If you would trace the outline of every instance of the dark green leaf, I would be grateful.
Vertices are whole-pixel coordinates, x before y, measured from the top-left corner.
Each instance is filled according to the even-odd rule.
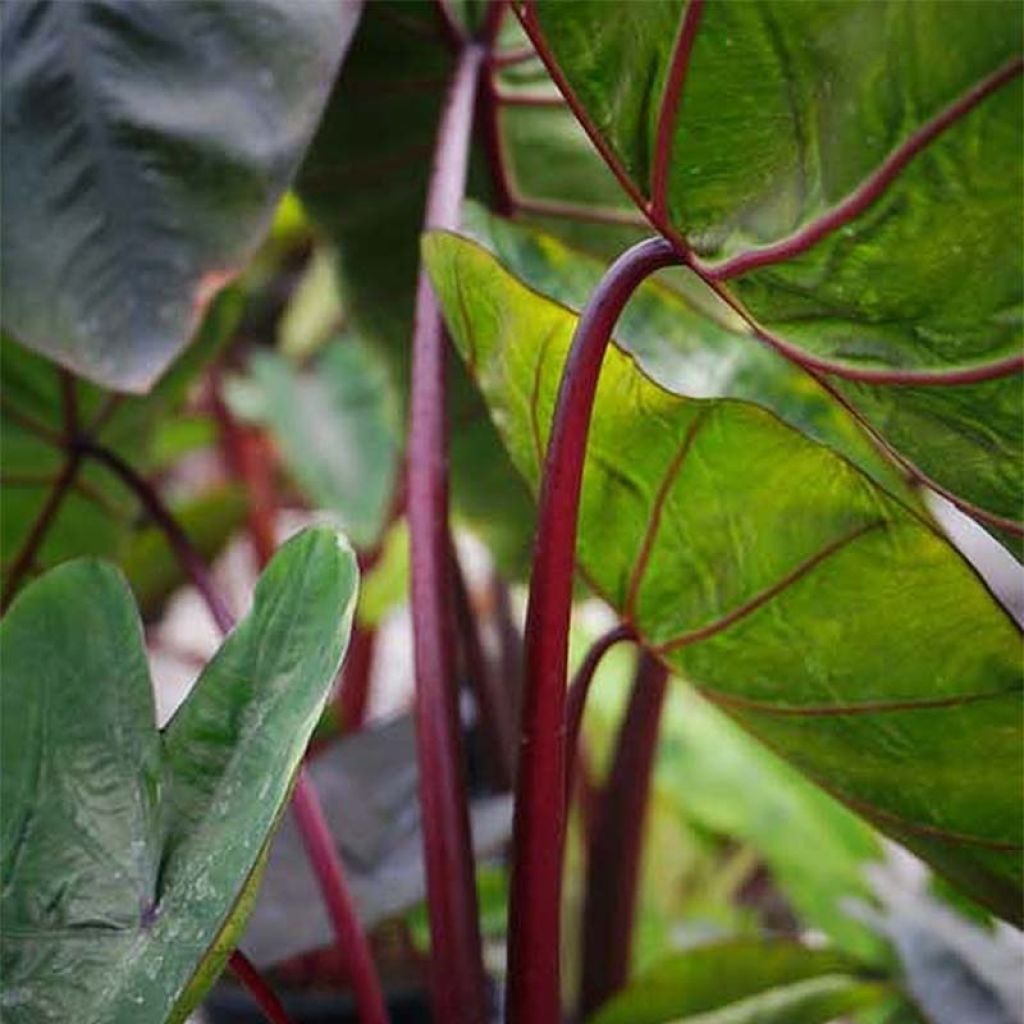
[[[232,632],[163,733],[157,732],[140,622],[126,583],[112,566],[84,559],[59,567],[25,589],[2,622],[2,931],[3,1017],[15,1024],[79,1021],[89,1024],[162,1024],[178,1003],[243,892],[287,797],[291,781],[339,665],[350,627],[357,582],[354,556],[334,532],[313,529],[290,541],[273,559],[257,586],[252,614]]]
[[[244,4],[134,0],[80,0],[74,3],[13,0],[2,8],[3,155],[2,183],[4,324],[20,341],[97,383],[127,391],[146,391],[189,340],[213,294],[238,271],[260,239],[314,129],[342,53],[358,21],[359,3],[252,0]]]
[[[590,1020],[590,1024],[769,1024],[825,1024],[846,1014],[893,999],[890,986],[859,974],[856,963],[835,952],[810,950],[794,943],[744,940],[695,948],[669,957],[636,977],[627,989],[615,996]]]
[[[974,506],[1005,541],[999,520],[1019,522],[1024,494],[1024,396],[1019,369],[1024,240],[1021,93],[1022,7],[1014,2],[820,2],[815,4],[720,2],[704,4],[688,61],[682,44],[690,8],[679,0],[643,3],[622,19],[597,0],[570,4],[541,0],[531,4],[535,37],[575,94],[580,114],[606,145],[607,155],[659,231],[693,247],[704,275],[716,277],[753,322],[827,366],[902,375],[929,370],[949,376],[943,383],[856,382],[836,373],[824,377],[887,442],[929,478]],[[973,383],[956,375],[988,367],[995,378]],[[665,157],[664,188],[658,185],[660,158]]]
[[[901,502],[831,449],[810,440],[761,408],[733,399],[689,400],[666,392],[642,374],[632,359],[613,346],[604,362],[587,449],[577,559],[588,581],[670,666],[808,776],[1003,916],[1019,917],[1022,816],[1016,777],[1021,755],[1021,644],[1017,630],[968,566],[918,510]],[[577,318],[569,310],[523,287],[484,250],[457,236],[434,234],[425,240],[427,259],[453,336],[476,376],[515,464],[536,488],[561,372]]]
[[[5,336],[0,347],[0,483],[0,554],[5,592],[12,572],[55,491],[71,455],[66,434],[66,393],[59,368]],[[79,379],[73,386],[79,433],[105,445],[142,472],[155,468],[167,457],[165,430],[171,413],[178,413],[196,375],[222,347],[237,325],[242,309],[242,296],[235,287],[225,290],[211,306],[194,344],[183,353],[151,393],[143,397],[120,397]],[[104,467],[85,460],[58,502],[28,572],[34,573],[78,555],[119,556],[130,539],[139,510],[135,497]]]

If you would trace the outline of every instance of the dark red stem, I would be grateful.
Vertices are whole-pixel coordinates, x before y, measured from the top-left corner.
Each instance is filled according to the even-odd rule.
[[[511,790],[515,772],[515,724],[512,696],[502,685],[503,681],[493,669],[485,656],[476,617],[473,610],[467,584],[453,545],[452,556],[452,577],[456,622],[464,666],[477,706],[481,728],[486,745],[489,765],[496,788],[503,791]]]
[[[587,883],[582,930],[583,968],[579,1006],[580,1017],[585,1020],[624,985],[628,978],[646,814],[661,711],[667,682],[667,670],[646,651],[640,656],[629,704],[619,732],[614,759],[608,779],[600,795],[589,849]]]
[[[976,84],[905,139],[860,186],[824,215],[789,237],[773,244],[741,254],[716,265],[701,264],[701,273],[716,280],[726,280],[759,267],[787,260],[805,251],[858,216],[877,199],[920,151],[994,92],[1021,73],[1024,68],[1024,58],[1016,57]]]
[[[388,1017],[382,991],[370,950],[347,885],[339,858],[314,785],[306,769],[301,767],[292,800],[292,808],[312,867],[316,875],[333,925],[339,948],[345,958],[345,967],[354,993],[362,1024],[388,1024]]]
[[[206,604],[219,630],[226,634],[234,627],[234,618],[224,599],[217,589],[202,558],[194,548],[181,526],[164,504],[155,488],[118,454],[88,439],[80,439],[76,445],[76,450],[95,459],[108,467],[133,491],[156,525],[163,531],[174,554]]]
[[[360,730],[364,724],[370,689],[370,682],[377,636],[376,629],[356,622],[353,627],[339,684],[335,705],[339,729],[346,734]]]
[[[6,610],[26,575],[32,570],[36,557],[67,494],[74,484],[80,467],[81,453],[77,448],[78,420],[77,397],[74,378],[68,371],[62,370],[61,376],[64,428],[63,438],[53,434],[52,441],[67,452],[67,458],[30,530],[13,561],[7,576],[7,582],[0,605],[0,612]]]
[[[553,1024],[560,1019],[560,938],[561,857],[565,816],[565,688],[578,513],[587,436],[602,361],[614,325],[633,291],[650,273],[680,261],[671,244],[660,238],[638,243],[615,262],[595,290],[578,324],[562,377],[541,484],[537,533],[526,627],[523,708],[515,812],[510,907],[508,1017],[513,1024]]]
[[[231,953],[228,963],[231,970],[256,1001],[267,1020],[275,1024],[292,1024],[291,1019],[278,997],[269,986],[255,967],[241,951],[237,949]]]
[[[682,92],[703,6],[703,0],[690,0],[680,30],[670,63],[659,113],[651,180],[651,214],[653,221],[664,220],[667,215],[667,198],[672,152],[672,146]]]
[[[567,754],[565,796],[565,804],[569,806],[580,767],[580,739],[584,709],[594,674],[607,651],[620,642],[636,639],[632,630],[628,625],[621,624],[612,628],[594,642],[577,671],[569,688],[566,713],[566,742]]]
[[[457,697],[449,586],[449,556],[445,406],[445,341],[439,307],[425,270],[421,270],[417,288],[412,347],[412,382],[407,480],[411,554],[411,597],[416,688],[417,745],[431,938],[431,986],[435,1018],[452,1024],[479,1024],[487,1018],[487,1002],[481,949]],[[425,216],[425,228],[457,228],[465,185],[475,94],[485,51],[478,43],[467,43],[461,51],[439,128]]]

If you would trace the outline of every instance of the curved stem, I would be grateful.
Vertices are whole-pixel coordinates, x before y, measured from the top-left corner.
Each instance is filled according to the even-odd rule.
[[[561,382],[541,485],[537,534],[527,618],[521,747],[515,807],[509,941],[509,1021],[525,1024],[553,1024],[560,1019],[559,925],[565,806],[565,687],[578,512],[587,435],[602,361],[613,327],[634,289],[655,270],[680,261],[670,242],[657,237],[632,247],[612,265],[592,296],[577,327]]]
[[[445,341],[439,307],[425,270],[420,270],[414,317],[407,486],[411,552],[411,597],[416,688],[416,726],[428,900],[431,931],[431,985],[435,1018],[453,1024],[478,1024],[487,1018],[487,1000],[481,950],[457,701],[449,583],[449,555],[445,411]],[[456,228],[464,192],[476,89],[484,56],[483,47],[471,42],[462,49],[439,128],[425,216],[425,228]]]
[[[566,808],[570,804],[579,768],[579,745],[584,710],[593,677],[604,656],[612,647],[620,642],[636,639],[630,626],[620,624],[609,630],[594,642],[577,671],[569,688],[566,715],[566,745],[567,753],[565,799]]]
[[[339,948],[345,957],[345,967],[354,992],[362,1024],[388,1024],[388,1017],[382,991],[370,950],[347,884],[332,836],[311,778],[303,766],[299,773],[292,801],[292,807],[308,857],[319,882],[322,894],[333,925]]]
[[[76,450],[101,462],[117,475],[134,493],[158,527],[162,530],[179,562],[206,604],[219,630],[226,634],[234,627],[234,618],[224,599],[217,589],[202,558],[194,548],[181,526],[164,504],[154,487],[116,453],[88,439],[77,442]]]
[[[232,971],[257,1003],[267,1020],[274,1024],[292,1024],[291,1019],[278,997],[266,982],[260,973],[242,952],[237,949],[231,953],[228,963]]]

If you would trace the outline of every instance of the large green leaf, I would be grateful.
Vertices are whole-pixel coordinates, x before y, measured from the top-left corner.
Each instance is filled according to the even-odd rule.
[[[2,646],[2,995],[3,1017],[15,1024],[79,1021],[97,1024],[165,1022],[197,970],[214,973],[204,960],[243,893],[281,809],[347,643],[357,584],[354,556],[334,531],[311,530],[290,541],[273,559],[257,586],[252,613],[231,634],[163,733],[157,732],[140,622],[130,592],[116,569],[96,560],[77,560],[53,570],[21,593],[0,627]]]
[[[1011,361],[1020,354],[1024,240],[1021,93],[1022,7],[1012,2],[823,2],[811,4],[722,0],[704,5],[694,36],[682,30],[690,8],[680,0],[637,4],[624,19],[596,0],[570,4],[539,0],[527,4],[532,34],[577,104],[580,115],[657,229],[693,247],[706,276],[723,275],[725,293],[743,304],[750,320],[806,353],[853,371],[934,372],[951,375],[947,381],[898,386],[826,374],[826,379],[889,444],[935,482],[975,506],[991,523],[1022,518],[1024,389]],[[988,381],[958,380],[955,374],[980,368],[996,375]],[[659,152],[666,155],[664,190],[654,186]]]
[[[94,381],[123,390],[146,391],[188,341],[213,293],[241,267],[261,238],[313,132],[341,56],[359,18],[358,0],[334,3],[251,0],[246,4],[136,0],[79,0],[75,3],[14,0],[4,4],[2,25],[3,151],[2,198],[4,242],[2,260],[4,324],[20,341]]]
[[[641,373],[632,359],[613,346],[604,362],[588,446],[580,518],[578,561],[589,583],[634,626],[648,648],[804,773],[1005,917],[1020,918],[1021,804],[1016,778],[1021,756],[1021,656],[1018,631],[968,566],[916,508],[899,500],[835,451],[803,436],[765,409],[734,399],[688,399],[666,392]],[[426,257],[454,339],[474,372],[515,464],[536,488],[561,373],[577,316],[519,283],[478,244],[436,233],[425,240]]]
[[[329,511],[358,547],[370,547],[380,538],[398,475],[399,443],[396,404],[385,369],[357,337],[344,337],[330,343],[310,369],[298,370],[286,359],[273,353],[259,353],[252,358],[247,376],[231,380],[226,394],[235,414],[266,426],[279,448],[286,466],[314,507]]]
[[[790,942],[745,940],[698,947],[669,957],[641,974],[590,1019],[590,1024],[759,1024],[823,1024],[853,1012],[894,999],[890,986],[861,974],[855,962],[831,951],[811,950]]]

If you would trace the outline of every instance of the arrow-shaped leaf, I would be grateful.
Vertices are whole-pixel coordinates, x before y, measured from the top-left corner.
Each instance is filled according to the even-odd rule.
[[[354,556],[336,533],[313,529],[292,540],[274,557],[257,586],[252,612],[229,636],[167,728],[158,733],[139,617],[126,584],[115,568],[89,558],[64,564],[24,589],[0,627],[2,647],[2,935],[3,1017],[15,1024],[80,1021],[90,1024],[159,1024],[188,1008],[180,1002],[197,971],[211,981],[230,949],[214,943],[241,896],[277,819],[347,643],[357,582]],[[193,986],[188,1001],[203,995]]]

